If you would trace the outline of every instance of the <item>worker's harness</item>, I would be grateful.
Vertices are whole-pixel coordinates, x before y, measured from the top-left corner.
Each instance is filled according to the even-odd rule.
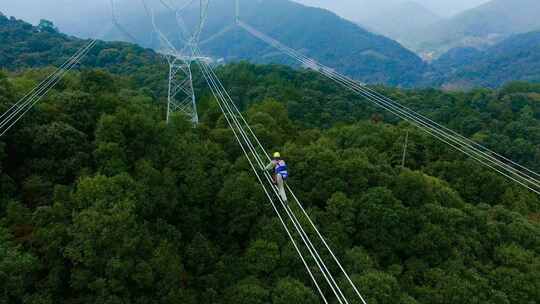
[[[288,177],[288,168],[284,160],[276,160],[275,163],[275,174],[277,175],[279,174],[285,181]]]

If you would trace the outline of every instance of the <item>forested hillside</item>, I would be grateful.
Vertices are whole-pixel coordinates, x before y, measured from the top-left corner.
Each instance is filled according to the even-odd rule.
[[[461,48],[452,50],[433,63],[433,70],[435,70],[437,75],[434,80],[434,84],[441,85],[463,87],[479,86],[490,87],[498,87],[510,81],[517,80],[536,82],[540,82],[540,32],[538,31],[513,36],[492,47],[482,51],[472,48]]]
[[[321,303],[302,264],[261,191],[203,80],[195,69],[195,84],[199,98],[201,122],[195,129],[180,116],[166,125],[160,87],[166,78],[155,53],[124,44],[102,43],[80,70],[72,72],[5,137],[0,138],[0,282],[0,303],[254,303]],[[540,297],[540,202],[538,196],[486,169],[421,132],[376,109],[313,72],[280,66],[242,63],[220,67],[217,73],[269,151],[280,150],[291,168],[290,184],[308,207],[309,211],[369,303],[447,304],[464,303],[535,303]],[[477,90],[467,93],[446,93],[436,90],[402,90],[378,87],[380,91],[442,123],[534,169],[540,171],[540,85],[513,83],[499,90]],[[33,64],[23,59],[4,65],[0,78],[0,113],[50,73],[48,69],[26,69]],[[19,58],[34,49],[23,43],[19,49],[0,44],[3,53]],[[93,61],[103,53],[123,54],[112,65]],[[408,130],[409,138],[405,167],[401,166],[404,139]],[[20,40],[49,37],[46,28]]]
[[[424,65],[419,57],[396,42],[385,37],[371,33],[357,25],[325,10],[303,6],[290,0],[269,0],[263,1],[241,0],[241,18],[261,31],[270,35],[288,45],[340,71],[365,82],[410,86],[421,77]],[[243,60],[259,63],[298,64],[292,60],[251,35],[239,27],[234,27],[234,6],[229,0],[217,0],[210,3],[208,20],[202,35],[201,49],[204,53],[217,58],[222,58],[229,62]],[[151,38],[154,30],[147,14],[141,6],[138,14],[125,14],[121,20],[124,27],[143,45],[156,49],[160,48],[159,41]],[[163,11],[156,18],[157,26],[174,42],[179,38],[171,29],[177,26],[174,14]],[[107,39],[130,41],[130,37],[116,29],[107,35]],[[190,14],[186,14],[187,25],[195,24],[198,13],[195,8]]]
[[[72,56],[81,47],[87,42],[74,37],[70,37],[57,31],[53,24],[44,20],[38,27],[12,17],[8,18],[0,13],[0,68],[14,70],[52,66],[59,66]],[[133,79],[140,85],[152,83],[154,87],[160,86],[161,79],[166,76],[167,70],[157,68],[166,62],[155,52],[135,45],[121,42],[108,42],[98,41],[96,45],[89,53],[81,64],[82,67],[104,68],[113,73],[124,75],[134,75]],[[148,79],[157,76],[147,70],[162,71],[158,78]]]
[[[468,89],[476,87],[499,87],[510,81],[519,80],[540,82],[540,69],[538,68],[540,39],[538,32],[534,32],[513,36],[494,46],[483,51],[472,48],[461,48],[453,49],[431,64],[423,63],[410,52],[404,53],[396,42],[368,33],[356,26],[343,20],[335,25],[336,16],[322,10],[314,9],[317,13],[312,21],[320,25],[324,24],[326,30],[340,33],[339,48],[327,52],[322,49],[305,49],[303,43],[322,45],[328,44],[327,39],[334,39],[338,37],[328,32],[320,31],[308,35],[303,33],[305,24],[283,30],[279,25],[271,25],[269,19],[256,18],[258,10],[244,12],[257,28],[272,28],[268,33],[272,35],[279,32],[286,33],[287,37],[283,41],[309,55],[315,57],[355,78],[369,83],[396,84],[407,87],[441,87],[449,89]],[[58,32],[52,23],[45,22],[36,27],[14,18],[9,19],[0,14],[0,63],[6,68],[42,67],[50,64],[58,66],[83,45],[84,41]],[[157,94],[164,92],[163,83],[158,82],[165,77],[166,68],[161,75],[153,75],[154,79],[142,78],[148,75],[147,71],[151,66],[165,64],[156,52],[131,44],[119,42],[98,43],[83,63],[83,67],[100,67],[114,73],[136,75],[138,84],[142,85],[151,82],[161,90],[153,90]],[[231,61],[240,61],[245,58],[253,62],[287,64],[298,67],[296,62],[247,34],[239,28],[223,35],[215,36],[203,49],[206,53],[227,58]],[[228,15],[219,20],[211,20],[207,26],[206,34],[219,31],[219,26],[228,22],[234,17]],[[145,33],[148,25],[137,21],[141,19],[134,14],[132,22],[138,22],[137,26],[133,26],[135,32]],[[274,7],[266,10],[276,15],[286,15]],[[358,45],[347,50],[340,46],[349,47],[343,41]],[[300,9],[295,12],[300,15],[304,12]],[[293,14],[294,10],[289,10],[288,14]],[[302,6],[291,4],[297,8]],[[300,41],[295,37],[303,37]],[[378,62],[380,58],[384,63]],[[357,37],[351,39],[345,37]]]

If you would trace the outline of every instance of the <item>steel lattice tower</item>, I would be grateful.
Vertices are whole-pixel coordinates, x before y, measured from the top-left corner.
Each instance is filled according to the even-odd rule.
[[[180,41],[184,44],[181,49],[176,48],[165,35],[158,29],[154,19],[153,22],[154,27],[159,36],[164,49],[161,52],[167,60],[169,67],[168,83],[167,114],[166,120],[169,122],[171,116],[175,113],[181,113],[185,115],[195,124],[199,123],[196,98],[193,85],[192,67],[192,63],[202,58],[196,56],[201,32],[206,21],[208,10],[209,0],[191,0],[176,8],[167,2],[161,1],[164,6],[174,13],[179,30]],[[197,1],[200,11],[199,22],[190,33],[181,15]]]
[[[186,115],[194,124],[198,124],[198,117],[195,93],[194,91],[191,67],[192,58],[184,58],[176,54],[167,54],[166,56],[169,66],[169,71],[167,109],[167,122],[169,122],[170,117],[173,113],[180,112]]]

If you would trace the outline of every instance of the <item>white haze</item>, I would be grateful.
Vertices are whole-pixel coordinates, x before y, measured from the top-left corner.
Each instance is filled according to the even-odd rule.
[[[294,0],[297,2],[307,5],[329,9],[346,18],[354,21],[370,19],[370,15],[377,14],[383,11],[389,10],[392,6],[403,3],[410,2],[415,2],[425,7],[441,17],[450,17],[465,10],[478,6],[490,0]]]
[[[70,34],[75,34],[79,36],[98,36],[102,31],[106,31],[110,27],[111,21],[111,0],[0,0],[0,12],[8,16],[13,16],[36,25],[42,19],[46,19],[52,21],[59,27],[61,31]],[[134,10],[143,10],[142,0],[114,0],[117,16],[120,20]],[[147,0],[148,5],[156,10],[162,7],[157,0]]]
[[[57,24],[62,31],[74,34],[93,35],[100,31],[100,24],[106,24],[110,19],[110,0],[0,0],[0,12],[35,24],[41,19],[48,19]],[[368,20],[370,16],[377,16],[383,11],[388,10],[391,6],[404,2],[411,2],[411,0],[293,0],[306,5],[320,7],[330,10],[345,18],[358,22]],[[489,0],[414,0],[440,16],[447,17],[462,11],[479,5]],[[118,7],[118,15],[129,14],[130,9],[142,9],[140,0],[114,0]],[[232,6],[235,0],[230,0]],[[91,33],[90,28],[95,33]]]

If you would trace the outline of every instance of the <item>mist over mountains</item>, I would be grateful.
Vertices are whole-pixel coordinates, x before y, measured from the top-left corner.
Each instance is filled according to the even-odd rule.
[[[287,0],[273,0],[259,1],[241,0],[241,17],[259,30],[339,71],[364,82],[403,86],[440,86],[448,88],[468,88],[476,86],[495,87],[512,80],[540,80],[540,71],[534,51],[540,39],[533,31],[540,28],[540,22],[535,15],[540,9],[540,2],[533,0],[494,0],[475,8],[448,18],[440,16],[418,2],[394,0],[382,3],[368,1],[338,1],[334,3],[334,11],[339,7],[357,8],[348,12],[363,11],[356,18],[368,18],[361,22],[354,23],[324,9],[309,7]],[[204,54],[226,62],[245,60],[257,63],[274,63],[298,66],[294,61],[234,25],[234,7],[229,0],[211,1],[209,17],[201,38],[201,48]],[[158,50],[163,48],[152,26],[151,18],[140,3],[116,0],[116,15],[120,25],[105,32],[104,39],[126,41]],[[82,37],[95,36],[96,28],[110,26],[111,14],[110,7],[103,3],[92,8],[88,5],[90,21],[71,27],[67,33]],[[155,14],[157,27],[177,46],[181,46],[175,17],[157,1],[147,1],[150,10]],[[188,28],[197,22],[197,10],[194,6],[185,15]],[[62,32],[70,22],[77,23],[72,16],[57,24]],[[322,6],[328,2],[316,0],[297,1],[314,6]],[[91,10],[102,11],[97,15]],[[364,14],[370,10],[369,18]]]
[[[48,21],[36,26],[0,15],[0,107],[22,120],[0,139],[0,276],[0,303],[51,304],[135,303],[140,304],[314,304],[332,293],[327,286],[320,298],[301,258],[308,248],[316,253],[306,268],[316,270],[315,255],[329,253],[316,242],[291,243],[313,233],[312,227],[319,227],[368,303],[434,304],[473,303],[537,303],[540,281],[540,200],[537,195],[473,161],[428,135],[430,129],[417,129],[317,73],[277,65],[229,64],[215,70],[231,97],[226,107],[216,101],[202,74],[193,73],[200,119],[196,127],[179,113],[165,123],[168,67],[156,52],[128,43],[98,41],[77,68],[62,76],[46,66],[65,63],[76,50],[89,42],[60,33]],[[375,87],[376,91],[504,155],[538,172],[540,117],[540,84],[514,83],[497,90],[478,90],[468,93],[448,93],[437,90],[405,90]],[[253,151],[252,136],[264,147],[259,152],[281,150],[291,168],[290,181],[313,218],[311,227],[301,227],[312,218],[291,216],[303,213],[291,203],[284,211],[270,206],[277,198],[266,196],[250,171],[244,146],[238,146],[234,135],[243,137]],[[253,134],[237,133],[230,121],[239,116]],[[308,25],[334,20],[321,13],[311,17]],[[344,285],[343,293],[354,297],[353,290]],[[357,27],[348,23],[341,26],[358,32]],[[297,226],[293,234],[281,226]],[[407,144],[405,161],[402,157],[404,139]],[[230,112],[233,103],[242,112]],[[49,93],[51,81],[59,81]],[[344,276],[336,275],[336,279],[344,283]],[[391,46],[384,38],[381,47]],[[336,33],[351,34],[340,28]]]
[[[385,9],[359,20],[359,24],[376,32],[391,38],[407,46],[414,46],[410,42],[416,39],[416,33],[423,30],[427,27],[444,19],[418,2],[408,1],[384,8]]]
[[[299,51],[285,50],[298,59],[300,52],[329,65],[329,69],[305,60],[307,69],[236,26],[231,0],[214,0],[200,46],[211,59],[191,58],[192,65],[164,60],[153,24],[176,46],[182,46],[182,25],[170,11],[137,8],[138,0],[125,0],[116,13],[118,23],[110,29],[109,13],[97,14],[89,7],[87,23],[71,29],[91,32],[103,27],[109,41],[76,38],[61,31],[77,17],[72,15],[57,27],[46,19],[35,25],[0,14],[0,201],[0,304],[199,304],[318,304],[322,303],[419,304],[537,304],[540,293],[540,182],[540,89],[540,75],[540,32],[514,33],[529,30],[531,23],[508,30],[490,26],[492,19],[437,46],[454,48],[428,63],[396,41],[373,32],[385,32],[404,41],[414,32],[444,21],[415,2],[382,13],[393,18],[394,24],[372,20],[371,31],[330,11],[285,0],[242,0],[241,20]],[[274,185],[284,173],[282,160],[271,173],[264,169],[267,152],[279,151],[290,168],[286,197]],[[482,37],[504,32],[494,46],[453,47],[464,35]],[[329,71],[332,67],[369,85],[359,85]],[[196,7],[186,11],[186,28],[197,22]],[[459,89],[490,86],[466,92],[447,92],[438,88]]]
[[[241,0],[241,18],[257,29],[325,64],[365,82],[410,86],[420,79],[424,64],[419,57],[396,42],[383,36],[374,34],[351,22],[323,9],[308,7],[286,0],[257,1]],[[226,62],[242,60],[247,60],[258,63],[273,63],[295,65],[295,62],[245,31],[234,26],[234,7],[226,0],[213,1],[209,9],[209,16],[202,34],[200,48],[207,55],[222,59]],[[156,49],[160,48],[159,40],[151,38],[153,29],[144,12],[124,19],[123,26],[146,46]],[[175,46],[180,44],[179,35],[169,30],[177,28],[175,16],[165,10],[156,17],[156,24]],[[115,29],[105,37],[109,40],[130,40],[122,31]],[[197,12],[186,13],[186,22],[188,29],[197,22]]]
[[[537,13],[540,12],[540,1],[534,0],[494,0],[476,8],[466,11],[451,18],[434,24],[416,33],[414,37],[409,38],[408,44],[418,52],[431,52],[434,57],[436,57],[455,47],[473,47],[481,49],[495,44],[515,34],[525,33],[531,31],[540,30],[540,20]]]
[[[71,0],[22,0],[18,1],[4,1],[0,6],[1,11],[10,16],[14,16],[36,25],[40,19],[52,20],[63,32],[79,36],[95,35],[99,31],[98,27],[110,18],[110,0],[95,0],[91,1]],[[411,0],[386,0],[382,1],[372,0],[292,0],[305,5],[319,7],[330,10],[347,19],[371,27],[368,21],[374,19],[396,7],[403,7],[404,3],[411,2]],[[449,17],[465,10],[476,6],[489,0],[415,0],[416,6],[421,6],[439,16]],[[141,9],[141,1],[125,0],[113,0],[118,9],[118,15],[127,19],[134,9]],[[146,0],[147,4],[157,10],[162,8],[158,0]],[[172,3],[183,3],[184,0],[168,0]],[[234,0],[228,0],[231,6],[234,6]],[[413,14],[410,19],[415,19]]]
[[[369,19],[381,13],[389,10],[393,7],[400,6],[412,0],[383,0],[385,1],[370,0],[293,0],[304,5],[319,7],[331,10],[348,19],[357,22]],[[417,5],[421,6],[437,15],[444,17],[450,17],[461,12],[487,2],[488,0],[413,0]]]
[[[454,1],[454,9],[444,1],[407,1],[393,0],[377,2],[364,0],[354,1],[334,1],[330,2],[322,0],[297,0],[304,4],[328,8],[372,31],[396,40],[408,48],[414,51],[427,60],[434,60],[453,48],[460,47],[471,47],[479,49],[485,49],[515,34],[520,34],[540,29],[540,19],[537,14],[540,10],[540,1],[534,0],[496,0],[461,3]],[[456,7],[462,7],[463,11],[455,11]]]

